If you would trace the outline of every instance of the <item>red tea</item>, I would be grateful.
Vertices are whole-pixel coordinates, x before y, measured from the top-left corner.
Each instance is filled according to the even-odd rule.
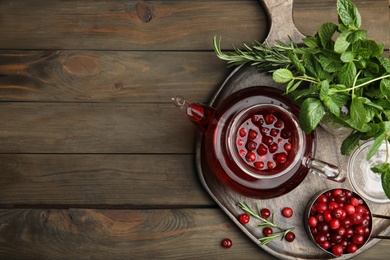
[[[207,170],[211,171],[223,184],[246,196],[264,199],[276,197],[289,192],[300,184],[307,174],[308,170],[303,162],[314,154],[313,134],[307,135],[301,132],[298,139],[298,124],[290,118],[299,116],[299,109],[294,105],[277,89],[265,87],[254,87],[238,91],[223,101],[215,111],[202,145],[202,159],[206,162]]]
[[[281,110],[268,106],[258,107],[255,111],[250,112],[241,120],[243,121],[238,127],[234,137],[235,141],[235,151],[239,156],[240,163],[245,164],[252,171],[259,174],[269,175],[281,172],[286,169],[291,162],[294,161],[296,147],[298,140],[296,127],[289,116]]]

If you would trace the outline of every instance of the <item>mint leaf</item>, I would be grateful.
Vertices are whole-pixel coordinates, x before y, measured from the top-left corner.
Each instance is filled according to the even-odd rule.
[[[362,102],[358,97],[354,96],[352,99],[352,100],[350,108],[350,122],[349,122],[354,128],[359,130],[363,129],[363,126],[366,122],[366,111],[364,106]]]
[[[366,158],[367,160],[371,159],[372,156],[377,152],[379,148],[382,144],[386,137],[386,131],[384,129],[380,129],[383,131],[379,134],[377,132],[376,138],[375,136],[374,141],[371,147],[370,148],[369,152],[367,154]]]
[[[340,59],[340,54],[338,54],[332,51],[322,50],[322,54],[319,55],[319,61],[324,70],[331,73],[338,72],[341,68],[343,65],[343,64]]]
[[[307,98],[302,104],[300,111],[299,118],[300,125],[303,130],[307,133],[308,133],[312,132],[321,120],[324,115],[325,111],[324,107],[319,99],[313,98]]]
[[[307,37],[303,39],[303,43],[308,47],[312,49],[317,49],[318,47],[317,39],[315,37],[311,36],[307,36]]]
[[[348,62],[343,65],[338,75],[339,82],[343,85],[350,87],[353,85],[357,72],[356,66],[355,66],[354,62]]]
[[[381,65],[386,71],[386,72],[390,73],[390,60],[388,58],[382,57],[377,57],[377,58],[379,61]]]
[[[367,31],[363,30],[355,30],[357,31],[353,31],[347,36],[346,40],[351,43],[355,43],[357,41],[364,39],[364,37],[367,33]]]
[[[340,54],[346,51],[350,45],[351,43],[348,41],[347,40],[348,35],[352,32],[350,31],[345,31],[341,33],[337,38],[334,46],[334,50],[336,53],[340,53]]]
[[[352,28],[351,27],[355,29],[360,28],[361,24],[361,17],[355,5],[349,0],[338,0],[337,3],[337,8],[339,19],[344,25],[350,28]]]
[[[361,137],[361,133],[360,132],[356,132],[351,134],[342,142],[341,149],[341,154],[344,155],[350,155],[358,145]]]
[[[381,175],[381,180],[383,189],[387,197],[390,199],[390,164],[386,162],[383,163],[371,168],[372,171]]]
[[[340,60],[344,62],[345,63],[352,62],[355,56],[355,53],[351,52],[352,51],[348,51],[343,53],[342,53],[340,57]]]
[[[324,101],[325,98],[328,97],[329,89],[329,81],[327,80],[323,80],[321,83],[320,95],[319,96],[320,100]]]
[[[386,168],[381,174],[381,180],[383,189],[387,197],[390,199],[390,167],[389,163],[386,163]]]
[[[322,25],[319,30],[318,33],[321,43],[322,47],[325,49],[333,49],[333,42],[332,37],[334,33],[335,33],[337,29],[337,25],[333,24],[335,23],[327,22]]]
[[[387,99],[390,99],[390,79],[386,78],[385,78],[381,80],[380,85],[380,89]]]
[[[287,94],[297,89],[302,82],[303,81],[298,81],[294,83],[294,80],[291,80],[288,84],[286,88],[286,92],[285,90],[286,94]]]
[[[286,83],[293,79],[294,79],[294,77],[291,71],[287,69],[279,69],[273,72],[273,79],[275,82],[282,83]]]
[[[300,74],[305,74],[306,72],[304,67],[301,63],[298,57],[295,53],[291,52],[289,52],[288,55],[289,58],[292,63]]]

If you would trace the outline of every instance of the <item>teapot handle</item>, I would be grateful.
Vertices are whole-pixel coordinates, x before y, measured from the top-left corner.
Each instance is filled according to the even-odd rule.
[[[297,29],[293,21],[293,0],[260,0],[263,6],[267,10],[269,25],[270,23],[268,36],[266,37],[265,41],[272,45],[277,40],[285,41],[285,42],[290,40],[290,37],[295,43],[300,43],[305,36]]]
[[[327,179],[338,182],[344,182],[346,178],[346,172],[343,170],[334,165],[317,159],[311,158],[309,158],[307,162],[307,166],[310,170],[313,173],[319,176],[324,177]]]

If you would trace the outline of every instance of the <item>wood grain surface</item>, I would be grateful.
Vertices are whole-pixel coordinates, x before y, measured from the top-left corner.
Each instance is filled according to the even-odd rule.
[[[222,36],[222,49],[228,51],[241,44],[265,40],[269,23],[260,1],[254,0],[233,1],[228,0],[208,1],[139,1],[133,0],[85,1],[1,0],[0,6],[0,259],[266,259],[275,259],[252,242],[218,207],[201,185],[196,174],[194,155],[196,130],[169,101],[172,96],[179,94],[196,101],[207,102],[234,68],[227,68],[226,63],[216,58],[212,48],[213,35]],[[313,34],[324,21],[337,22],[336,0],[294,0],[293,16],[295,25],[303,34]],[[363,19],[363,28],[369,31],[369,36],[389,48],[389,0],[355,0]],[[373,248],[354,259],[388,259],[390,240],[383,240]],[[233,239],[233,248],[226,250],[219,245],[224,237]]]

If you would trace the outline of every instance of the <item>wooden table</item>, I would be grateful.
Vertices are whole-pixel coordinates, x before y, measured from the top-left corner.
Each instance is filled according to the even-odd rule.
[[[212,49],[213,35],[222,35],[222,49],[227,50],[238,44],[264,40],[267,34],[267,16],[258,0],[230,1],[119,1],[2,0],[0,4],[0,248],[0,259],[235,259],[274,259],[244,235],[210,198],[198,180],[194,160],[194,151],[196,131],[169,101],[172,96],[180,94],[197,101],[208,102],[212,96],[232,70],[216,57]],[[295,24],[302,33],[313,35],[324,21],[338,22],[334,0],[296,0],[293,12]],[[354,0],[363,18],[363,28],[369,31],[369,36],[389,48],[389,2],[385,0]],[[373,248],[360,255],[355,259],[388,259],[390,242],[383,240]],[[232,238],[234,246],[226,250],[219,245],[224,237]]]

